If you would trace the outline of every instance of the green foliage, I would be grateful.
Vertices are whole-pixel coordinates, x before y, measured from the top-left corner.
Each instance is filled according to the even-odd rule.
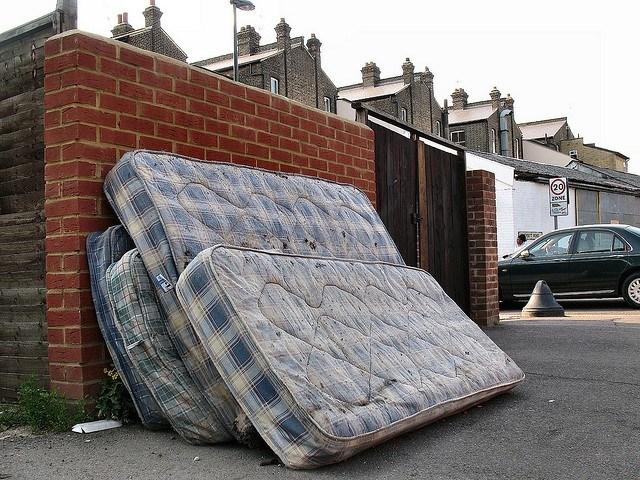
[[[113,368],[104,370],[106,376],[102,383],[102,388],[96,404],[97,414],[98,418],[103,419],[109,419],[122,421],[124,423],[130,423],[135,422],[137,416],[130,396],[119,376],[118,372]]]
[[[39,386],[33,376],[18,388],[18,405],[5,407],[0,414],[0,425],[7,427],[22,425],[28,425],[35,433],[50,432],[60,432],[69,430],[71,426],[86,419],[83,406],[69,403],[60,395],[56,392],[51,392]]]
[[[0,432],[4,430],[21,424],[20,414],[16,405],[0,405]]]

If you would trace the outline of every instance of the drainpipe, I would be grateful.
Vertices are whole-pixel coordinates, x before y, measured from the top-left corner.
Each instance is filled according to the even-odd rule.
[[[506,109],[500,113],[499,129],[500,141],[500,152],[502,156],[507,156],[508,152],[508,147],[507,149],[508,141],[508,123],[509,119],[507,117],[513,113],[512,110]]]

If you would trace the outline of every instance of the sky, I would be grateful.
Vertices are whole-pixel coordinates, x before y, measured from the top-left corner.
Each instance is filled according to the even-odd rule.
[[[339,87],[361,81],[360,69],[367,61],[376,61],[383,77],[401,75],[401,64],[408,56],[420,72],[426,65],[434,74],[435,93],[441,105],[456,87],[464,87],[471,101],[488,99],[490,90],[496,85],[503,95],[509,93],[515,99],[515,119],[520,122],[567,115],[573,133],[600,146],[631,156],[630,171],[640,174],[640,132],[633,133],[640,107],[640,63],[638,59],[640,36],[637,20],[640,7],[628,1],[554,0],[521,1],[517,0],[458,0],[451,2],[408,0],[393,2],[373,0],[252,0],[257,8],[251,12],[238,12],[238,26],[253,25],[262,36],[262,44],[275,41],[274,27],[283,16],[292,29],[291,35],[309,37],[312,32],[321,39],[322,67]],[[228,0],[155,0],[163,12],[162,26],[189,55],[188,61],[195,61],[232,51],[232,10]],[[144,24],[142,13],[149,0],[78,0],[80,29],[108,36],[118,13],[128,11],[130,22],[136,29]],[[4,9],[0,21],[0,32],[55,9],[55,0],[24,0]]]

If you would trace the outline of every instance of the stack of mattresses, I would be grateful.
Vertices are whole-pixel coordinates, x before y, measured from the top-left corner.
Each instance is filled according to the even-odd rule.
[[[102,261],[114,263],[94,284],[105,282],[107,289],[93,289],[97,304],[108,303],[112,322],[100,320],[105,337],[118,335],[124,348],[110,348],[116,367],[136,371],[165,419],[188,441],[214,443],[230,439],[247,442],[257,432],[288,467],[309,468],[339,461],[398,434],[416,428],[509,389],[522,380],[522,371],[450,300],[428,273],[405,266],[390,236],[366,197],[357,189],[308,177],[280,174],[221,163],[203,162],[168,154],[140,151],[127,153],[107,176],[104,192],[137,249]]]

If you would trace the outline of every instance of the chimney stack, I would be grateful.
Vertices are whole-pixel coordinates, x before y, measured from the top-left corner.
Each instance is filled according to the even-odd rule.
[[[468,95],[463,88],[456,88],[454,92],[451,94],[452,100],[452,106],[454,110],[461,110],[465,108],[467,104]]]
[[[316,61],[317,66],[320,67],[321,65],[321,48],[322,42],[316,37],[314,33],[311,33],[311,37],[307,41],[306,45],[308,50],[311,55]]]
[[[143,11],[143,15],[145,19],[145,27],[160,26],[160,19],[162,15],[162,11],[155,5],[155,0],[150,0],[150,5]]]
[[[275,27],[277,42],[277,48],[280,50],[290,50],[291,45],[290,38],[290,34],[291,28],[286,22],[284,18],[281,18],[279,23]]]
[[[492,108],[497,110],[500,106],[501,92],[496,88],[498,87],[494,86],[490,93],[490,97],[492,102]]]
[[[414,77],[414,72],[415,68],[413,64],[407,56],[406,61],[402,64],[403,80],[405,85],[413,83]]]
[[[433,92],[433,82],[434,76],[427,66],[425,66],[425,70],[423,74],[422,75],[422,79],[426,86]]]
[[[374,62],[367,62],[361,69],[363,83],[363,87],[372,87],[376,85],[380,80],[380,70]]]
[[[505,107],[513,111],[514,107],[514,99],[509,95],[511,94],[507,94],[507,96],[505,100]]]
[[[242,27],[238,33],[238,53],[240,56],[253,54],[258,52],[261,36],[257,32],[251,25],[247,25],[246,27]]]
[[[128,23],[128,15],[127,11],[122,13],[117,15],[117,19],[118,23],[111,31],[113,37],[119,36],[127,33],[135,29]]]

